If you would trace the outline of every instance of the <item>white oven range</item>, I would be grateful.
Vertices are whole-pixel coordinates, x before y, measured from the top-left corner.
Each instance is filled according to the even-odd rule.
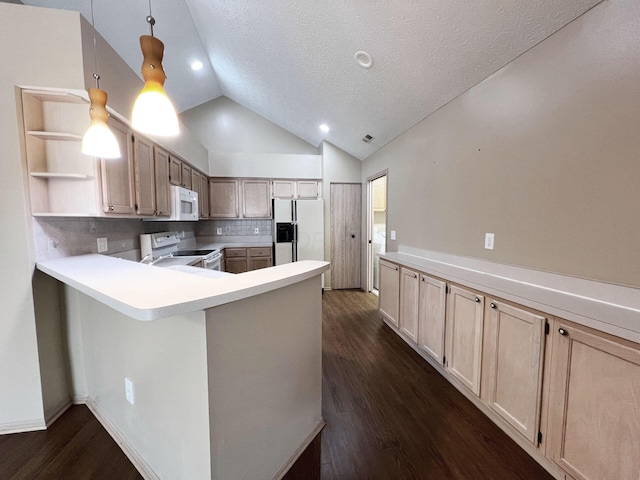
[[[189,265],[197,267],[201,267],[211,270],[221,270],[221,261],[222,255],[219,249],[179,249],[180,240],[178,232],[161,232],[150,234],[144,234],[140,235],[142,262],[164,267],[182,265]]]

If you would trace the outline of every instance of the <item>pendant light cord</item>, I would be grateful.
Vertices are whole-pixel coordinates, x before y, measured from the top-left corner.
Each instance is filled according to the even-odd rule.
[[[154,34],[153,31],[153,27],[155,24],[155,19],[152,15],[151,4],[151,0],[148,1],[149,9],[149,14],[146,18],[147,23],[149,23],[150,29],[150,34],[153,38]]]
[[[98,73],[97,47],[96,34],[94,16],[93,0],[91,0],[90,4],[91,10],[91,22],[93,30],[93,37],[94,59],[94,71],[93,76],[96,82],[96,88],[100,89],[99,88],[99,82],[100,76]]]

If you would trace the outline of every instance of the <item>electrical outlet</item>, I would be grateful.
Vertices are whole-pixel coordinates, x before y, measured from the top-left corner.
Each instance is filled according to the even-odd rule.
[[[396,232],[395,230],[391,230],[390,232],[390,236],[391,240],[396,240]]]
[[[134,385],[133,381],[126,377],[125,376],[124,382],[125,380],[125,395],[126,399],[129,403],[133,405],[135,402],[135,394]]]
[[[216,230],[216,234],[219,235],[223,234],[222,233],[222,228],[217,228]]]
[[[489,250],[493,250],[494,248],[494,243],[495,237],[494,233],[486,233],[485,235],[485,239],[484,248]]]
[[[96,222],[93,222],[93,221],[89,223],[89,231],[90,233],[94,233],[97,232],[97,227]]]
[[[254,230],[254,234],[258,235],[260,232],[258,227],[257,226]]]
[[[97,241],[97,247],[98,253],[103,253],[108,251],[108,242],[106,237],[102,237],[104,238],[98,238]]]

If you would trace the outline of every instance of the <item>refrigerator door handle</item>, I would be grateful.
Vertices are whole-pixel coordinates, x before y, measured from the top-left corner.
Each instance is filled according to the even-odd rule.
[[[293,247],[292,256],[292,261],[295,262],[298,260],[297,255],[298,232],[298,227],[297,223],[293,223],[293,234],[292,249]]]

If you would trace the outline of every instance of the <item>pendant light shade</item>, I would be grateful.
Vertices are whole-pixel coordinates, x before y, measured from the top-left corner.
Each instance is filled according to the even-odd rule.
[[[88,90],[91,103],[90,110],[91,123],[82,140],[82,153],[93,156],[107,159],[118,158],[121,156],[119,145],[115,136],[107,125],[108,115],[106,108],[107,95],[105,91],[97,88],[91,88]]]
[[[164,45],[159,39],[149,35],[142,35],[140,39],[140,44],[143,55],[143,62],[141,71],[145,84],[134,104],[132,114],[132,127],[140,132],[158,136],[174,136],[179,134],[179,123],[175,109],[165,92],[163,87],[166,77],[162,64]]]

